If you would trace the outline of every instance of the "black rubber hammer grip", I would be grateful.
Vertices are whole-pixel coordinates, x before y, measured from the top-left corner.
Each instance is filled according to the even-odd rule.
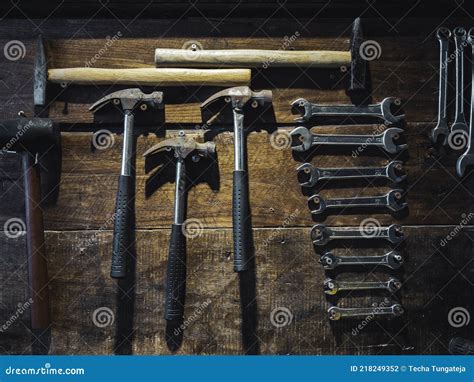
[[[133,192],[132,188],[133,184],[133,178],[130,176],[120,175],[119,178],[115,212],[115,221],[113,237],[113,247],[111,271],[111,277],[116,278],[123,278],[126,274],[126,263],[130,245],[131,220],[133,209]]]
[[[182,230],[182,225],[178,224],[173,224],[171,233],[167,271],[166,293],[165,312],[165,320],[179,320],[184,318],[184,311],[186,284],[186,238]]]
[[[247,270],[250,265],[252,247],[251,242],[250,211],[248,189],[248,175],[246,171],[236,171],[233,172],[233,229],[234,251],[234,271],[239,272]]]

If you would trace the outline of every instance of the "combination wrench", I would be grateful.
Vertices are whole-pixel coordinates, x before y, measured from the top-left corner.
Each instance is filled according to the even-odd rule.
[[[333,279],[326,279],[324,282],[324,292],[329,295],[336,295],[339,291],[362,290],[368,290],[381,289],[389,291],[390,293],[394,293],[401,289],[402,284],[397,278],[391,278],[385,282],[375,281],[368,281],[364,282],[358,281],[337,281]]]
[[[439,141],[444,145],[446,144],[449,133],[449,129],[447,121],[447,96],[448,74],[448,60],[449,40],[451,36],[450,30],[444,27],[438,29],[436,34],[440,45],[440,64],[439,87],[438,110],[438,119],[437,124],[432,131],[431,137],[433,142],[435,143]]]
[[[400,225],[393,224],[385,227],[375,227],[370,233],[366,232],[360,227],[355,228],[353,227],[327,227],[322,224],[317,224],[312,227],[311,233],[311,237],[313,241],[313,244],[320,246],[325,245],[332,240],[336,240],[374,239],[383,239],[388,241],[393,244],[401,243],[405,238],[402,228]]]
[[[383,167],[360,167],[338,168],[318,168],[313,166],[309,163],[305,163],[297,168],[298,174],[298,179],[300,179],[300,185],[304,187],[313,187],[320,181],[324,180],[355,179],[367,179],[382,178],[387,179],[394,183],[399,183],[406,179],[406,175],[402,174],[403,168],[403,163],[400,161],[392,161]]]
[[[459,177],[463,177],[468,166],[474,166],[474,60],[472,60],[471,75],[471,109],[469,129],[469,136],[467,144],[467,148],[465,152],[458,158],[456,166],[456,170]],[[474,58],[474,28],[471,28],[468,33],[468,40],[471,45],[472,53]]]
[[[319,263],[326,269],[333,269],[339,266],[370,265],[377,266],[385,266],[394,270],[399,269],[403,264],[403,258],[399,252],[391,251],[384,255],[378,256],[336,256],[329,252],[324,253],[320,258]]]
[[[328,309],[329,319],[332,320],[338,320],[342,318],[349,317],[363,317],[372,316],[391,315],[395,317],[403,315],[405,309],[399,304],[394,304],[390,306],[379,306],[356,308],[342,308],[334,306]]]
[[[451,127],[451,131],[461,130],[468,134],[469,130],[465,117],[464,110],[464,50],[467,40],[467,31],[462,27],[458,27],[453,30],[456,52],[456,82],[455,119]]]
[[[360,197],[324,199],[318,194],[312,195],[308,200],[308,205],[312,214],[316,215],[324,213],[328,209],[342,209],[366,207],[379,208],[385,208],[393,212],[397,212],[407,207],[407,203],[401,202],[403,195],[403,190],[399,189],[389,190],[387,194],[380,196]]]
[[[331,105],[313,104],[303,98],[300,98],[292,102],[291,106],[301,115],[294,120],[301,122],[306,122],[310,120],[314,117],[371,117],[380,119],[389,124],[396,124],[402,121],[405,117],[405,115],[394,115],[392,112],[392,106],[394,105],[398,106],[401,104],[400,100],[394,97],[387,97],[381,103],[366,105]]]
[[[379,147],[391,154],[399,153],[407,148],[407,144],[396,144],[395,141],[399,137],[403,130],[399,128],[392,128],[386,129],[382,134],[364,135],[334,135],[312,134],[306,127],[300,126],[292,130],[290,134],[292,141],[292,150],[299,152],[308,151],[312,146],[323,145],[329,145],[360,146],[374,146]]]

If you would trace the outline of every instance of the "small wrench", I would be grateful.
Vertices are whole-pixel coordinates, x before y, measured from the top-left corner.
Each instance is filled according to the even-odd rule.
[[[464,49],[467,39],[467,31],[462,27],[456,27],[453,32],[456,50],[456,99],[455,106],[456,104],[455,119],[451,128],[452,131],[461,130],[468,134],[469,130],[464,113]]]
[[[401,201],[403,194],[403,190],[399,189],[389,190],[387,194],[379,196],[344,198],[325,199],[317,194],[311,196],[308,200],[308,205],[312,214],[317,215],[323,213],[328,209],[343,209],[357,207],[370,207],[377,208],[382,207],[394,212],[400,211],[406,207],[407,203]]]
[[[326,279],[324,282],[324,292],[329,295],[334,295],[340,291],[355,290],[362,290],[383,289],[387,289],[390,293],[394,293],[401,288],[402,284],[398,279],[394,278],[390,278],[387,282],[371,281],[364,282],[354,281],[343,281],[339,282],[335,280],[331,279]]]
[[[434,143],[442,139],[442,143],[444,146],[447,142],[447,138],[449,134],[449,129],[447,121],[447,96],[448,74],[448,60],[449,40],[451,36],[450,30],[444,27],[438,29],[436,34],[440,45],[440,62],[439,91],[438,114],[438,121],[436,127],[433,129],[431,137]]]
[[[392,269],[397,269],[401,267],[403,263],[403,258],[400,253],[394,251],[390,251],[384,255],[378,256],[352,256],[348,257],[338,256],[333,255],[331,252],[327,252],[321,256],[319,261],[325,269],[333,269],[338,266],[345,265],[349,266],[358,265],[378,265],[385,266]]]
[[[404,312],[404,308],[399,304],[394,304],[388,307],[382,306],[377,306],[361,308],[342,308],[334,306],[328,309],[329,319],[332,320],[338,320],[345,317],[363,317],[381,315],[392,315],[396,317],[401,316]]]
[[[405,115],[393,115],[391,109],[393,104],[394,105],[400,106],[400,100],[394,97],[387,97],[381,103],[366,105],[353,105],[349,104],[345,105],[329,105],[313,104],[303,98],[300,98],[292,102],[291,106],[302,115],[294,120],[301,122],[308,121],[314,117],[372,117],[384,120],[386,122],[392,124],[397,124],[405,118]]]
[[[355,228],[351,227],[327,227],[322,224],[317,224],[312,227],[311,236],[314,244],[320,246],[327,244],[330,240],[341,239],[384,239],[389,241],[390,243],[395,244],[402,242],[405,238],[401,226],[395,224],[385,227],[377,227],[369,233],[364,232],[360,227]]]
[[[301,187],[313,187],[317,182],[322,180],[339,179],[384,178],[389,180],[395,183],[399,183],[406,179],[406,175],[402,175],[400,174],[403,169],[403,163],[400,161],[392,161],[383,167],[360,167],[338,168],[318,168],[313,166],[309,163],[305,163],[297,168],[298,174],[298,179],[305,179],[300,182]]]
[[[406,144],[397,145],[394,141],[404,131],[399,128],[392,128],[386,129],[382,134],[364,135],[332,135],[312,134],[306,127],[300,126],[292,130],[290,134],[292,138],[292,150],[300,152],[309,150],[312,146],[323,145],[338,145],[361,146],[377,146],[382,148],[389,153],[394,154],[402,151],[408,148]]]
[[[472,60],[471,91],[471,111],[470,115],[469,136],[467,144],[467,148],[465,152],[458,158],[456,166],[456,170],[459,177],[464,176],[467,167],[474,165],[474,59]],[[474,28],[471,28],[468,33],[468,40],[471,45],[473,57],[474,57]]]

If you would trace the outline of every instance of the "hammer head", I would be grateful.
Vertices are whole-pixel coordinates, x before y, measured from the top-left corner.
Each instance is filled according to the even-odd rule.
[[[206,108],[212,104],[219,102],[223,102],[230,103],[234,109],[243,109],[248,103],[253,108],[255,108],[271,104],[272,100],[272,92],[268,90],[263,90],[259,92],[254,92],[247,86],[240,86],[222,90],[214,94],[201,104],[201,108]]]
[[[347,92],[351,98],[365,96],[370,94],[370,86],[369,81],[367,59],[361,55],[361,46],[363,42],[363,37],[361,19],[359,18],[354,20],[352,29],[350,49],[351,55],[350,80],[349,86]]]
[[[179,160],[187,160],[185,159],[191,156],[195,162],[201,158],[208,158],[215,155],[215,144],[211,142],[200,143],[189,137],[186,137],[184,133],[181,131],[178,137],[167,139],[159,143],[148,150],[143,155],[145,158],[145,172],[147,173],[153,169],[156,165],[157,160],[164,154],[172,155],[174,159]]]
[[[41,118],[20,118],[16,119],[0,122],[0,146],[2,152],[26,152],[31,156],[38,159],[42,175],[41,179],[43,195],[45,195],[46,203],[53,203],[57,198],[58,185],[60,181],[61,167],[61,140],[59,128],[55,125],[51,119]]]
[[[107,95],[95,102],[89,109],[90,111],[94,113],[107,105],[111,104],[115,105],[125,111],[132,111],[139,107],[143,111],[150,107],[155,109],[159,109],[163,108],[163,92],[155,91],[149,94],[143,92],[138,88],[132,88],[128,89],[125,89],[114,92]]]

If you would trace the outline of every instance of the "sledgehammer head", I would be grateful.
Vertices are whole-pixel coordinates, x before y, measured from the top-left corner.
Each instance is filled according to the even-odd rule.
[[[2,153],[11,152],[25,152],[33,158],[38,160],[42,175],[41,179],[42,187],[42,192],[45,198],[45,203],[54,203],[57,198],[58,185],[60,181],[61,165],[61,141],[59,127],[55,125],[51,119],[41,118],[22,118],[10,120],[0,122],[0,149]]]

